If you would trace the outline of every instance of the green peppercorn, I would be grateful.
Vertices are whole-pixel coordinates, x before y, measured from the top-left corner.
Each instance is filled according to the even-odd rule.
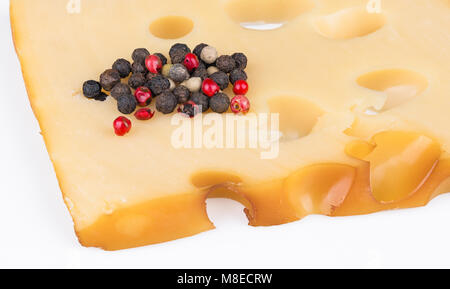
[[[134,112],[136,110],[137,104],[136,100],[134,96],[130,94],[131,95],[126,95],[122,96],[117,99],[118,104],[118,109],[121,113],[126,114],[130,114]]]
[[[173,93],[168,90],[166,90],[163,92],[157,97],[156,102],[156,109],[164,114],[168,114],[172,113],[175,109],[177,105],[178,102],[176,97]]]
[[[191,97],[191,101],[200,106],[201,106],[202,110],[202,112],[206,112],[209,108],[209,97],[204,94],[200,92],[194,92]]]
[[[121,78],[125,78],[128,77],[131,72],[132,68],[130,62],[125,59],[117,59],[112,66],[112,68],[118,71],[120,75]]]
[[[168,78],[169,76],[170,69],[172,66],[172,64],[167,64],[163,66],[161,72],[161,73],[163,76]]]
[[[160,94],[164,91],[169,89],[170,87],[170,83],[168,79],[161,75],[158,75],[154,77],[149,81],[147,81],[145,85],[151,90],[153,96],[156,96]]]
[[[234,69],[230,74],[230,82],[234,85],[236,81],[241,80],[247,80],[247,75],[245,71],[241,69]]]
[[[132,94],[132,92],[129,85],[122,83],[118,83],[113,87],[111,91],[111,95],[114,99],[118,100],[120,97],[130,95]]]
[[[216,95],[211,98],[209,103],[212,110],[213,111],[217,113],[223,113],[227,111],[229,109],[230,105],[230,100],[228,96],[226,94],[222,93],[217,93]]]
[[[146,82],[146,78],[144,74],[140,73],[133,73],[131,77],[129,78],[128,83],[131,88],[136,89],[141,86],[145,86],[144,85]]]
[[[185,44],[178,43],[174,45],[173,45],[170,50],[169,53],[172,63],[172,64],[176,64],[181,63],[184,61],[186,54],[191,53],[191,51],[189,47]]]
[[[236,63],[236,68],[242,69],[242,70],[246,69],[248,60],[244,53],[234,53],[232,56]]]
[[[100,75],[100,83],[104,90],[109,91],[118,83],[119,83],[121,79],[120,75],[118,71],[113,69],[109,69]]]
[[[182,82],[188,79],[189,79],[189,73],[187,69],[184,65],[180,64],[175,64],[171,66],[169,73],[169,78],[178,83]]]
[[[89,80],[83,83],[83,93],[85,97],[93,99],[101,93],[101,86],[99,82],[93,80]]]
[[[226,73],[229,73],[236,68],[236,62],[231,56],[227,55],[223,55],[218,58],[216,62],[216,67],[220,70]]]
[[[138,62],[144,64],[146,57],[150,55],[150,53],[147,49],[143,48],[137,48],[139,49],[135,49],[132,54],[132,58],[134,62]]]
[[[221,71],[214,73],[209,77],[211,79],[218,84],[221,90],[225,90],[228,86],[230,81],[228,75],[225,73]]]
[[[179,104],[183,104],[189,101],[191,93],[190,93],[189,89],[184,86],[180,85],[181,86],[177,86],[173,91],[173,93],[177,98],[177,100]]]

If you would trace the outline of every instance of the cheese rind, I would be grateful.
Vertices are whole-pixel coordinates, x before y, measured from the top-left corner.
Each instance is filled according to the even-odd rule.
[[[209,221],[204,204],[205,202],[205,194],[191,193],[181,195],[164,197],[137,205],[116,210],[102,216],[92,225],[79,231],[78,236],[81,244],[88,247],[98,247],[108,250],[116,250],[147,245],[169,241],[180,238],[194,235],[214,228],[214,225]]]
[[[449,47],[450,25],[448,0],[384,0],[382,16],[373,16],[369,22],[360,17],[367,0],[319,1],[289,1],[267,0],[257,14],[247,11],[240,15],[230,14],[228,0],[203,0],[189,1],[192,13],[185,12],[186,1],[102,0],[82,1],[80,13],[68,13],[66,0],[11,0],[11,22],[14,40],[31,104],[38,120],[67,205],[74,220],[76,231],[83,245],[115,250],[166,241],[195,234],[213,228],[205,212],[205,199],[209,197],[227,197],[242,202],[251,225],[277,225],[297,220],[317,210],[304,211],[294,198],[316,185],[304,186],[308,176],[328,176],[332,170],[334,178],[326,177],[329,185],[311,191],[313,205],[321,214],[338,215],[364,214],[389,209],[425,205],[431,198],[448,190],[450,137],[449,124],[450,58]],[[211,44],[224,54],[244,51],[249,58],[248,72],[251,89],[252,112],[278,112],[281,116],[281,130],[290,136],[281,139],[279,157],[271,160],[261,160],[261,149],[175,149],[171,144],[170,116],[157,115],[151,122],[134,122],[132,132],[122,139],[114,136],[111,125],[118,113],[113,100],[100,103],[87,100],[80,93],[81,84],[87,79],[95,79],[118,58],[128,58],[135,47],[147,47],[152,52],[166,52],[174,42],[185,42],[192,48],[201,41]],[[390,134],[413,134],[424,140],[432,140],[431,150],[424,153],[426,161],[410,165],[418,173],[404,178],[401,194],[386,202],[385,195],[377,200],[372,191],[386,192],[383,179],[373,178],[373,168],[382,166],[375,137],[383,132]],[[151,24],[166,20],[166,16],[182,16],[193,22],[192,30],[182,31],[183,18],[168,22],[179,35],[170,35],[162,29],[150,30]],[[268,22],[283,22],[280,29],[265,31],[245,30],[238,21],[257,21],[258,18]],[[341,179],[345,180],[339,190],[331,190]],[[395,159],[395,149],[389,148],[385,151]],[[328,26],[316,26],[325,19]],[[368,109],[374,110],[375,115],[366,115]],[[110,19],[130,19],[130,21],[114,21]],[[272,55],[277,61],[266,61]],[[400,89],[406,86],[415,90]]]

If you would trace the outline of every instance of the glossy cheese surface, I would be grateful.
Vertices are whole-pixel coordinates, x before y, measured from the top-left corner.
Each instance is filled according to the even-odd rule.
[[[298,220],[310,214],[339,215],[365,214],[382,210],[426,205],[436,195],[450,191],[450,112],[450,2],[446,0],[383,0],[381,13],[367,10],[367,0],[164,0],[97,0],[81,1],[80,11],[68,6],[68,0],[11,0],[11,25],[31,104],[38,120],[67,205],[74,220],[76,231],[82,245],[114,250],[163,242],[199,233],[214,228],[206,213],[205,200],[209,197],[227,197],[243,203],[251,225],[261,226],[282,224]],[[131,53],[137,46],[166,54],[175,42],[187,43],[192,49],[198,44],[204,42],[216,47],[221,55],[243,51],[249,58],[248,72],[251,89],[249,95],[254,113],[279,112],[281,137],[278,158],[261,160],[262,149],[175,149],[171,143],[171,117],[158,114],[149,122],[134,122],[131,133],[121,139],[112,132],[112,121],[119,115],[112,97],[103,103],[89,101],[81,95],[81,84],[88,79],[95,79],[118,58],[131,58]],[[245,29],[246,23],[273,23],[278,29],[264,31]]]

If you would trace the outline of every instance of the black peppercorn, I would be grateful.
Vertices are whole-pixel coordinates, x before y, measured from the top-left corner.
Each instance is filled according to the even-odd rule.
[[[190,98],[190,93],[189,89],[182,85],[178,86],[173,90],[173,93],[177,98],[179,104],[183,104],[187,102]]]
[[[202,61],[199,61],[199,66],[196,68],[202,68],[207,69],[207,65]]]
[[[100,94],[94,97],[94,100],[99,101],[105,101],[107,99],[108,95],[106,93],[102,92],[100,92]]]
[[[119,111],[124,114],[130,114],[134,112],[136,110],[137,104],[136,100],[134,96],[130,94],[131,95],[125,95],[118,98],[118,105],[117,103],[118,109]]]
[[[170,83],[168,79],[161,75],[154,76],[151,80],[147,81],[145,85],[151,90],[153,96],[156,96],[160,94],[164,91],[169,89],[170,87]]]
[[[214,73],[209,77],[211,79],[218,84],[221,90],[225,90],[228,86],[230,81],[228,75],[225,73],[221,71]]]
[[[203,49],[204,48],[208,46],[207,44],[203,43],[202,43],[198,45],[194,48],[193,52],[197,57],[200,61],[201,57],[201,53]]]
[[[144,86],[146,82],[146,78],[144,74],[140,73],[133,73],[131,77],[129,78],[128,83],[131,88],[135,89],[141,86]]]
[[[202,110],[202,112],[206,112],[209,108],[209,97],[204,94],[200,92],[194,92],[191,97],[191,101],[200,106],[201,106]]]
[[[207,69],[203,68],[199,68],[201,67],[197,68],[192,74],[192,77],[199,77],[203,80],[201,81],[205,80],[209,76],[207,72]]]
[[[164,114],[168,114],[172,113],[175,109],[177,105],[177,99],[175,95],[171,92],[168,90],[166,90],[159,95],[156,100],[156,109]]]
[[[100,94],[101,92],[101,86],[99,82],[93,80],[89,80],[89,81],[84,82],[83,87],[83,93],[85,97],[90,98],[94,98]]]
[[[232,56],[236,63],[236,68],[242,69],[243,70],[247,67],[247,63],[248,61],[246,55],[242,53],[234,53]]]
[[[191,118],[192,118],[199,113],[199,107],[194,103],[190,103],[190,102],[183,105],[182,113],[183,113]]]
[[[206,67],[204,63],[202,62],[201,61],[199,67],[194,70],[191,75],[191,77],[199,77],[203,80],[207,78],[208,78],[209,75],[208,75]]]
[[[211,98],[209,103],[212,110],[213,111],[217,113],[223,113],[227,111],[229,109],[230,105],[230,100],[228,96],[226,94],[222,93],[219,93],[217,94]]]
[[[112,68],[118,71],[120,75],[121,78],[126,78],[130,74],[132,69],[131,66],[130,62],[125,59],[117,59],[112,66]]]
[[[146,57],[150,55],[150,53],[147,49],[143,48],[137,48],[139,49],[135,49],[132,54],[132,58],[134,62],[138,62],[144,64]]]
[[[174,45],[173,45],[170,50],[169,53],[172,63],[172,64],[176,64],[181,63],[183,62],[186,55],[186,54],[191,53],[191,52],[190,48],[186,45],[184,44],[178,43]]]
[[[138,62],[134,62],[132,65],[132,73],[142,73],[144,74],[148,72],[148,70],[145,65],[144,63]]]
[[[159,75],[160,74],[148,72],[146,75],[146,77],[147,81],[148,81],[155,77]]]
[[[121,78],[119,73],[117,70],[111,69],[109,69],[100,75],[100,83],[104,90],[105,89],[106,91],[110,91],[116,84],[120,82]]]
[[[163,54],[159,53],[155,53],[154,55],[158,56],[160,59],[162,63],[162,65],[166,65],[167,63],[167,59]]]
[[[230,73],[232,70],[236,68],[236,62],[231,56],[227,55],[223,55],[218,58],[216,62],[216,67],[220,70],[226,73]]]
[[[184,65],[180,64],[176,64],[172,65],[169,71],[169,78],[178,83],[182,82],[186,80],[190,77],[189,73],[187,69]]]
[[[241,80],[247,80],[247,75],[245,71],[241,69],[234,69],[230,74],[230,82],[234,85],[236,81]]]
[[[113,87],[111,91],[111,95],[114,99],[118,100],[120,97],[130,95],[132,94],[132,92],[129,86],[129,85],[122,83],[118,83]]]

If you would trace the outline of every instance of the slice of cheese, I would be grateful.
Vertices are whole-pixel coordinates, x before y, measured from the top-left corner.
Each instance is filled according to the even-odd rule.
[[[298,220],[309,214],[336,216],[363,214],[389,209],[422,206],[439,194],[450,191],[450,0],[399,0],[381,1],[382,10],[378,11],[366,0],[167,0],[163,1],[149,0],[11,0],[11,21],[14,39],[32,107],[38,120],[66,202],[74,221],[76,232],[82,245],[115,250],[158,243],[196,234],[214,228],[206,213],[205,200],[211,197],[227,197],[243,203],[250,224],[255,226],[276,225]],[[280,141],[278,158],[261,159],[262,148],[226,149],[176,149],[171,142],[172,133],[171,116],[158,115],[149,122],[133,121],[133,130],[125,137],[116,137],[112,130],[112,122],[118,115],[113,98],[101,103],[86,100],[79,90],[86,79],[95,79],[118,58],[129,58],[134,48],[146,47],[152,52],[166,53],[175,42],[187,43],[191,48],[203,41],[217,48],[221,54],[245,52],[249,59],[248,72],[251,89],[249,95],[254,113],[280,112]],[[263,31],[244,28],[262,23],[278,29]]]

